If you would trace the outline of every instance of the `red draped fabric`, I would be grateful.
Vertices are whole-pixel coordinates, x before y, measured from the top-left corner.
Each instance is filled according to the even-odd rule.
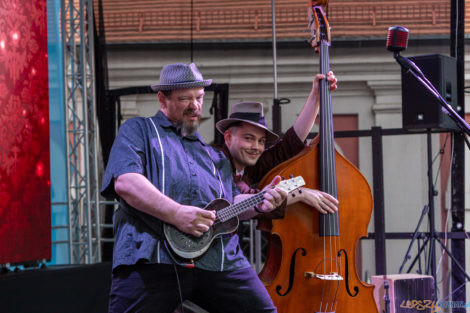
[[[51,251],[50,191],[49,115],[46,4],[46,0],[0,0],[0,239],[0,264],[37,260],[50,257]]]

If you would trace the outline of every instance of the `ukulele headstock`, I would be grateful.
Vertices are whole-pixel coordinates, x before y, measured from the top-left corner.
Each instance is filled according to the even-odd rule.
[[[284,180],[278,183],[276,186],[284,190],[289,193],[305,185],[305,182],[302,176],[296,176],[298,177],[291,178],[287,180]]]

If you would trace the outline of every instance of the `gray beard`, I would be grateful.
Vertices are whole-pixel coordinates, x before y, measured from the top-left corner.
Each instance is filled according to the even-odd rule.
[[[182,136],[190,136],[195,134],[199,126],[199,122],[198,122],[193,125],[187,125],[187,124],[183,122],[181,126],[181,132]]]
[[[197,122],[193,124],[185,123],[184,120],[178,125],[180,129],[180,134],[183,136],[190,136],[195,134],[200,124],[200,115]]]
[[[184,136],[190,136],[195,134],[199,126],[201,117],[199,114],[197,122],[193,124],[188,124],[184,122],[184,117],[190,115],[192,115],[194,111],[189,109],[186,109],[183,113],[183,120],[180,125],[181,131],[181,135]]]

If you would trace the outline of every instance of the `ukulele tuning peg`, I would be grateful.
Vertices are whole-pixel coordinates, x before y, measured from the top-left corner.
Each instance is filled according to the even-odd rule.
[[[283,176],[280,178],[283,180],[285,180],[285,177]]]
[[[292,197],[295,198],[295,194],[293,193],[292,192]]]
[[[302,189],[300,189],[298,191],[300,195],[302,193]]]
[[[294,176],[295,175],[291,174],[290,173],[289,178],[293,178]]]

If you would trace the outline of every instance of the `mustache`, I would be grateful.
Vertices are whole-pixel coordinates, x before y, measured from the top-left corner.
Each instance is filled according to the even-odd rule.
[[[201,116],[201,112],[196,110],[187,108],[183,111],[183,115],[191,115],[189,116],[195,115],[199,117]]]

